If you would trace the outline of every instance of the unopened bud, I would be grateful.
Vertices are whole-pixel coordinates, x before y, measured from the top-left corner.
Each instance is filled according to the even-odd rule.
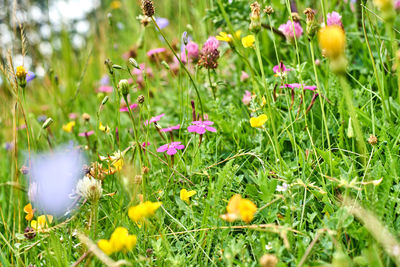
[[[91,119],[91,116],[87,113],[83,113],[82,115],[82,119],[87,122]]]
[[[149,168],[147,166],[143,166],[142,169],[142,174],[147,174],[149,172]]]
[[[185,30],[182,35],[182,40],[185,46],[188,44],[188,40],[187,33]]]
[[[109,96],[105,96],[102,101],[101,104],[103,106],[108,102],[109,98]]]
[[[113,64],[112,67],[114,69],[118,69],[118,70],[122,69],[122,66],[115,64]]]
[[[374,146],[375,145],[378,143],[378,140],[376,136],[372,135],[371,134],[368,140],[368,143]]]
[[[274,10],[272,6],[266,6],[264,10],[263,9],[264,13],[267,13],[265,14],[270,15],[275,12],[274,11]]]
[[[259,261],[261,267],[275,267],[278,262],[278,260],[276,256],[272,254],[266,254],[262,256]]]
[[[144,103],[145,99],[146,98],[142,95],[139,95],[137,99],[137,102],[140,104]]]
[[[127,96],[129,92],[129,84],[128,80],[124,79],[122,79],[121,81],[120,79],[118,86],[122,95],[125,96]]]
[[[129,62],[134,68],[139,69],[140,69],[139,65],[135,59],[131,57],[129,58]]]
[[[45,129],[46,129],[54,122],[52,118],[47,118],[45,122],[43,123],[42,128]]]
[[[170,68],[169,64],[165,61],[164,60],[160,63],[168,70],[170,70]]]

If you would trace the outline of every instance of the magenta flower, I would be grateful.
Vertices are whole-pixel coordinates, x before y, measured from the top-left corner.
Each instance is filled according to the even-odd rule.
[[[167,151],[167,154],[170,155],[174,155],[178,152],[176,151],[179,150],[184,149],[184,145],[181,144],[181,142],[171,142],[171,143],[160,146],[157,150],[157,152],[163,152]]]
[[[342,16],[340,14],[334,11],[332,12],[327,14],[327,25],[329,26],[336,25],[342,27],[343,27],[342,20],[341,22]]]
[[[107,93],[111,93],[113,91],[113,87],[108,85],[101,85],[98,89],[97,87],[97,92],[100,93],[100,92]]]
[[[149,142],[145,143],[147,142],[143,142],[142,145],[143,149],[144,148],[150,145],[150,143]]]
[[[156,48],[151,50],[150,49],[147,53],[147,56],[150,57],[157,54],[165,52],[167,50],[164,48]]]
[[[288,68],[286,68],[286,66],[282,63],[284,62],[280,62],[279,64],[273,67],[273,72],[277,75],[275,76],[280,76],[285,74],[290,71],[292,70]]]
[[[83,137],[87,137],[93,135],[94,133],[94,132],[92,129],[91,131],[79,133],[78,135]]]
[[[291,84],[286,84],[282,86],[279,87],[281,88],[301,88],[302,86],[301,84],[297,83],[293,83]],[[313,85],[311,86],[303,85],[303,87],[305,90],[309,90],[313,91],[318,87]]]
[[[145,126],[146,124],[146,127],[149,123],[153,123],[158,121],[164,116],[166,115],[163,113],[159,115],[151,118],[149,121],[147,119],[144,123]]]
[[[294,38],[294,36],[295,34],[297,39],[302,35],[303,31],[302,27],[301,26],[298,22],[294,22],[294,24],[293,25],[291,20],[288,20],[286,24],[283,24],[279,26],[279,30],[284,34],[289,41],[292,41]]]
[[[163,132],[171,132],[171,131],[180,129],[180,125],[179,124],[175,126],[169,126],[171,127],[164,128],[159,131]]]
[[[208,38],[206,42],[205,42],[203,46],[203,50],[213,50],[218,49],[219,45],[219,41],[213,36],[212,36]]]
[[[400,9],[400,0],[397,0],[395,3],[395,8],[398,12]]]
[[[193,121],[192,124],[194,125],[190,125],[188,128],[188,131],[191,132],[195,132],[201,135],[205,133],[207,131],[205,130],[212,132],[216,132],[216,128],[209,126],[214,124],[214,122],[210,121]]]
[[[244,105],[249,105],[252,99],[252,95],[250,91],[246,90],[244,95],[243,96],[242,101]]]
[[[120,111],[121,112],[128,112],[129,110],[127,106],[125,107],[120,108],[119,112]],[[134,109],[137,108],[138,104],[134,103],[135,104],[132,104],[129,106],[132,111]]]
[[[196,61],[198,59],[199,55],[199,48],[198,44],[192,41],[190,41],[187,45],[186,47],[188,55],[188,58],[193,61]]]
[[[69,113],[68,117],[70,118],[68,119],[75,119],[79,116],[78,115],[77,113]]]

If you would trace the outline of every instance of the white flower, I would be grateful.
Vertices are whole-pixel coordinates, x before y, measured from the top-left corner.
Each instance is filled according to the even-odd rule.
[[[96,202],[98,201],[102,194],[102,190],[101,181],[96,179],[85,176],[84,178],[78,181],[76,188],[76,193],[81,196],[92,202]]]
[[[281,185],[283,186],[277,185],[276,190],[278,192],[283,192],[287,190],[288,186],[288,184],[284,183]]]

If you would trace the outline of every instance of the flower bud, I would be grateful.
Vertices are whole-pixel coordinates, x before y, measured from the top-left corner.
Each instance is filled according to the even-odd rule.
[[[170,70],[170,68],[169,64],[165,61],[164,60],[160,63],[168,70]]]
[[[264,13],[267,13],[265,14],[270,15],[275,12],[274,11],[274,10],[272,6],[266,6],[264,10],[263,9]]]
[[[374,146],[375,145],[378,143],[378,140],[376,136],[374,135],[370,135],[369,140],[368,138],[368,143]]]
[[[307,9],[303,12],[306,16],[306,32],[309,40],[313,39],[313,38],[317,32],[319,27],[318,23],[315,20],[315,12],[314,10],[310,8],[305,8]]]
[[[102,101],[101,104],[103,106],[108,102],[109,98],[109,96],[105,96]]]
[[[54,122],[52,118],[47,118],[45,122],[43,123],[42,128],[45,129],[46,129]]]
[[[250,5],[251,9],[251,13],[250,18],[251,22],[249,28],[249,30],[256,33],[260,31],[261,29],[260,10],[260,6],[258,2],[256,1]]]
[[[125,96],[127,96],[129,92],[129,84],[128,80],[124,79],[122,79],[121,81],[120,79],[118,86],[122,95]]]
[[[144,103],[145,99],[146,98],[142,95],[139,95],[137,99],[137,102],[140,104]]]
[[[91,117],[88,113],[84,113],[82,114],[82,118],[85,122],[89,122],[91,118]]]
[[[140,69],[139,65],[135,59],[131,57],[129,58],[129,62],[134,68],[139,69]]]
[[[276,256],[271,254],[266,254],[262,256],[259,261],[261,267],[275,267],[278,262],[278,260]]]
[[[27,72],[24,67],[25,66],[18,66],[16,69],[16,76],[19,82],[19,84],[21,87],[25,87],[26,85],[26,80]]]
[[[182,35],[182,40],[185,46],[188,44],[188,40],[187,33],[185,30]]]
[[[118,70],[122,69],[122,66],[115,64],[113,64],[112,67],[114,69],[118,69]]]

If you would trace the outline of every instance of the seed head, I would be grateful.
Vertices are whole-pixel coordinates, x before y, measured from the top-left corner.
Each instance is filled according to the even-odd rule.
[[[270,14],[274,13],[274,10],[272,6],[266,6],[264,10],[262,11],[268,15],[272,15]]]
[[[376,136],[372,135],[371,134],[368,140],[368,143],[374,146],[375,145],[377,144],[378,140]]]
[[[140,104],[144,103],[145,99],[146,98],[142,95],[139,95],[137,99],[137,102]]]
[[[144,15],[148,17],[152,17],[154,14],[155,13],[154,6],[153,2],[150,0],[142,0],[142,10]]]

